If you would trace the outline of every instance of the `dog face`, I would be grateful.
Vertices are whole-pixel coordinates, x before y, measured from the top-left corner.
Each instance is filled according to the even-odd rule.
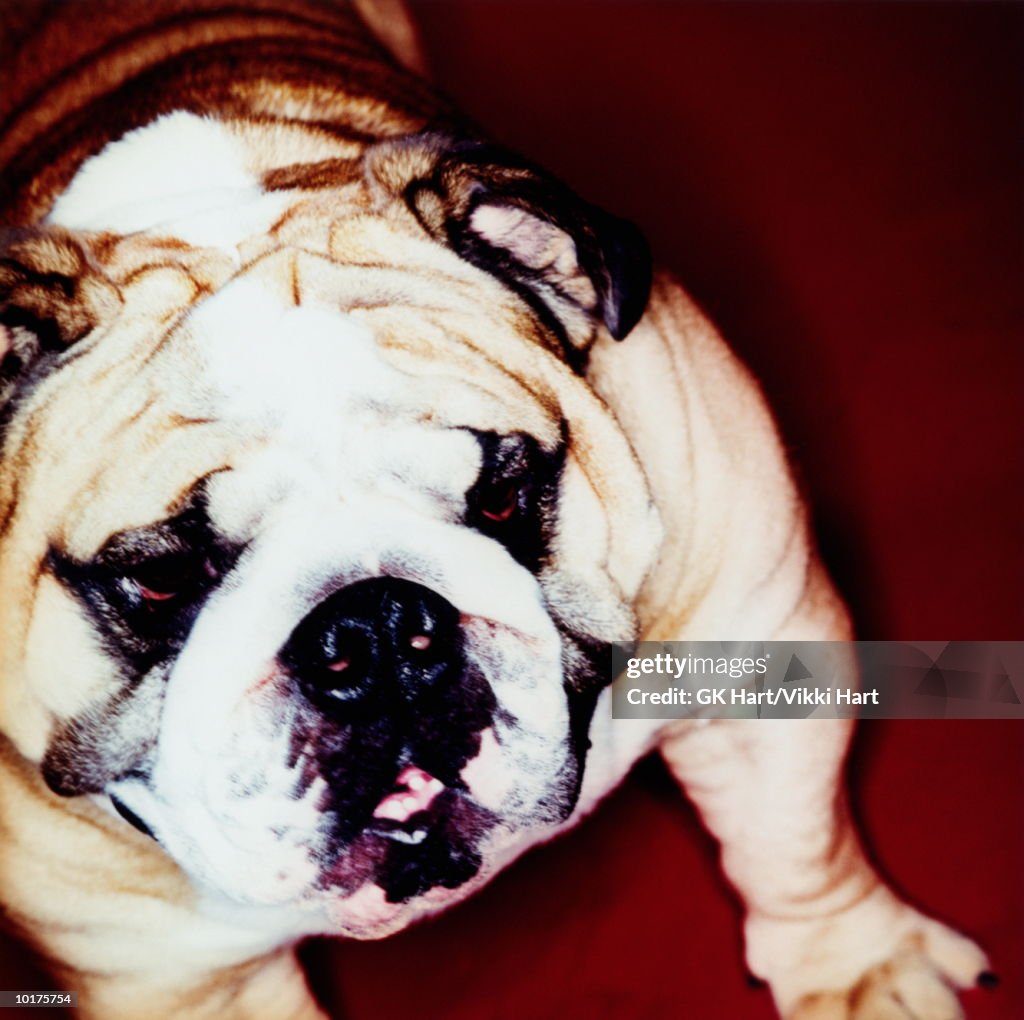
[[[227,246],[189,244],[170,227],[128,234],[52,230],[13,241],[3,264],[3,453],[0,462],[1,725],[60,796],[90,795],[156,840],[204,892],[255,907],[288,909],[302,930],[375,938],[467,894],[513,856],[573,815],[586,765],[590,719],[609,672],[608,643],[633,634],[632,604],[659,537],[643,476],[620,429],[578,371],[596,329],[625,334],[642,309],[647,279],[627,280],[645,258],[631,235],[533,170],[482,147],[426,137],[380,147],[317,185],[293,180],[272,197],[288,207],[275,226]]]

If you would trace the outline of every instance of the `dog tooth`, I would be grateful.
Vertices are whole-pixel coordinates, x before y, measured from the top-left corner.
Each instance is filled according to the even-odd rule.
[[[414,791],[418,791],[422,789],[426,786],[428,781],[422,773],[415,772],[410,775],[406,782],[409,788]]]
[[[411,796],[407,796],[402,799],[401,803],[402,807],[406,812],[411,813],[416,810],[418,803],[417,799]]]
[[[387,833],[386,838],[401,843],[415,845],[421,843],[427,835],[426,830],[420,829],[412,833],[408,833],[401,830],[397,830]]]
[[[439,780],[435,778],[432,778],[427,785],[427,791],[430,793],[435,794],[444,788],[444,784]]]

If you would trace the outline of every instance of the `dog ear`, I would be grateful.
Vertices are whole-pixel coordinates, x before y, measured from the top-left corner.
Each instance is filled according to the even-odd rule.
[[[433,158],[405,161],[420,172],[404,186],[403,198],[430,235],[452,247],[461,257],[494,275],[518,292],[562,341],[572,362],[581,363],[601,323],[616,340],[624,339],[644,314],[651,283],[651,260],[648,245],[638,228],[580,199],[556,178],[496,145],[427,134],[416,137]]]
[[[83,247],[75,238],[63,232],[39,231],[19,231],[8,235],[0,247],[0,407],[5,404],[22,378],[48,358],[53,359],[115,314],[121,303],[117,288],[91,265]]]

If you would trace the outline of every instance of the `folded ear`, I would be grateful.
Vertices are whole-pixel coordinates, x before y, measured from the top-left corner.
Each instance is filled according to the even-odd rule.
[[[21,379],[48,358],[52,359],[116,313],[121,303],[117,288],[89,263],[86,252],[77,240],[64,232],[21,231],[7,236],[0,245],[0,406],[6,403]]]
[[[581,363],[601,324],[616,340],[625,338],[643,314],[650,290],[651,262],[648,245],[637,227],[582,200],[560,181],[502,148],[484,142],[457,140],[439,134],[424,134],[396,143],[405,150],[402,165],[416,170],[415,177],[404,185],[403,197],[429,234],[453,248],[460,256],[497,277],[517,291],[561,338],[571,361]],[[419,159],[410,159],[408,147],[420,146]]]

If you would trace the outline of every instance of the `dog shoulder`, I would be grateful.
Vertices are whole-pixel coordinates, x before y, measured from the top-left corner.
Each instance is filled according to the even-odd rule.
[[[815,580],[822,572],[810,532],[809,516],[776,424],[759,383],[683,288],[669,274],[659,273],[644,317],[622,345],[601,341],[592,349],[588,380],[615,413],[647,475],[665,530],[664,551],[641,599],[640,616],[647,633],[666,639],[724,634],[762,638],[776,635],[810,588],[831,590],[830,582]]]
[[[675,472],[684,447],[704,447],[700,440],[712,440],[705,456],[715,459],[732,477],[759,475],[788,489],[788,471],[775,423],[758,382],[679,283],[668,273],[657,273],[646,312],[624,344],[599,343],[593,350],[587,379],[615,411],[645,466],[656,468],[662,461]]]

